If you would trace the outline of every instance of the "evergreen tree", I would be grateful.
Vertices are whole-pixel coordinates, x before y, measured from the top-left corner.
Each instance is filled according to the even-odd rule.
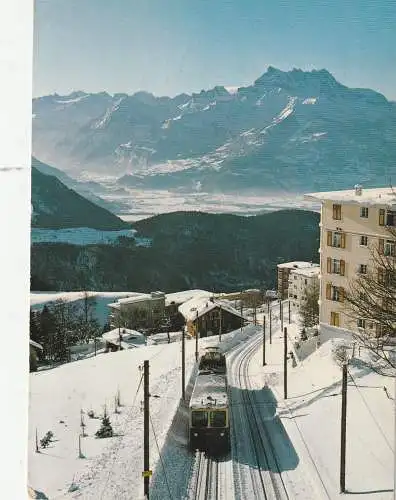
[[[95,433],[95,436],[99,438],[103,438],[112,437],[113,435],[113,430],[110,421],[109,417],[108,417],[106,409],[105,410],[102,420],[100,429]]]

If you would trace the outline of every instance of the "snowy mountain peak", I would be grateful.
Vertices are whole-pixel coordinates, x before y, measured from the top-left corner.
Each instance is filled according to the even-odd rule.
[[[266,72],[257,79],[254,83],[254,87],[259,88],[279,87],[286,90],[306,93],[308,91],[315,95],[325,93],[331,90],[344,88],[334,77],[332,74],[325,69],[306,71],[296,68],[294,68],[290,71],[285,72],[270,65]]]

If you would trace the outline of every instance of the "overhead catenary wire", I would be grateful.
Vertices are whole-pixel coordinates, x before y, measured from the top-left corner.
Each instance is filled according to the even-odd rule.
[[[166,469],[163,460],[161,452],[159,447],[158,442],[153,423],[151,415],[150,416],[150,421],[154,438],[159,456],[164,475],[167,488],[170,500],[174,500],[171,493],[169,484],[166,472]]]
[[[362,400],[370,414],[374,422],[380,433],[384,439],[388,447],[392,453],[396,453],[396,451],[394,451],[392,446],[388,440],[383,430],[371,409],[365,398],[359,388],[356,382],[349,369],[348,368],[348,373]]]

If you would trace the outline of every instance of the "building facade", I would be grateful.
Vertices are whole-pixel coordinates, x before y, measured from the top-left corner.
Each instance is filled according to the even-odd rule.
[[[305,301],[307,289],[315,288],[319,289],[319,280],[320,268],[319,264],[314,264],[313,267],[291,270],[289,276],[289,284],[288,297],[290,301],[291,308],[297,313],[298,313]]]
[[[375,333],[376,325],[366,323],[364,318],[353,318],[345,308],[345,298],[349,285],[359,274],[377,273],[380,278],[381,269],[377,269],[373,257],[374,252],[390,256],[396,256],[396,242],[389,230],[396,227],[396,195],[391,188],[363,189],[358,185],[352,190],[330,192],[312,193],[304,196],[307,200],[321,201],[320,270],[320,323],[355,331],[359,328],[371,330]]]
[[[277,286],[278,298],[284,300],[288,298],[289,292],[289,275],[292,270],[309,268],[317,266],[319,264],[313,264],[312,262],[298,261],[289,262],[283,263],[277,265]]]
[[[116,303],[107,304],[110,309],[109,320],[110,328],[126,327],[139,330],[152,330],[159,326],[165,317],[165,294],[162,292],[151,292],[151,294],[135,294],[131,297],[119,299]]]
[[[229,301],[216,299],[211,297],[209,298],[200,298],[190,300],[179,306],[179,311],[185,319],[187,332],[189,335],[203,337],[227,333],[239,328],[244,325],[246,321],[242,314],[231,305]]]

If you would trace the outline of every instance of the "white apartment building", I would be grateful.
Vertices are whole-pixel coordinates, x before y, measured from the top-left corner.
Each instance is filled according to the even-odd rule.
[[[109,315],[109,324],[113,328],[126,325],[120,325],[127,316],[134,328],[144,327],[151,328],[163,318],[165,313],[165,293],[158,291],[149,294],[143,293],[131,293],[131,297],[120,298],[117,302],[108,304],[111,311]]]
[[[311,262],[301,261],[293,261],[291,262],[287,262],[281,263],[277,265],[277,286],[278,298],[284,300],[288,298],[289,282],[289,276],[291,271],[297,269],[302,269],[315,267],[318,265]]]
[[[306,291],[316,285],[319,287],[319,280],[320,268],[319,264],[312,264],[312,267],[294,269],[290,271],[289,278],[289,284],[288,295],[292,309],[297,313],[298,313],[306,298]]]
[[[348,288],[351,281],[355,279],[359,273],[364,274],[370,272],[378,273],[378,279],[381,279],[381,269],[376,269],[372,257],[371,249],[385,255],[396,256],[396,241],[389,232],[389,228],[396,228],[396,192],[389,188],[363,189],[358,185],[352,190],[312,193],[305,195],[306,200],[321,201],[320,272],[320,323],[357,331],[357,327],[371,329],[375,332],[376,324],[366,324],[365,318],[353,318],[346,314],[344,295]]]

